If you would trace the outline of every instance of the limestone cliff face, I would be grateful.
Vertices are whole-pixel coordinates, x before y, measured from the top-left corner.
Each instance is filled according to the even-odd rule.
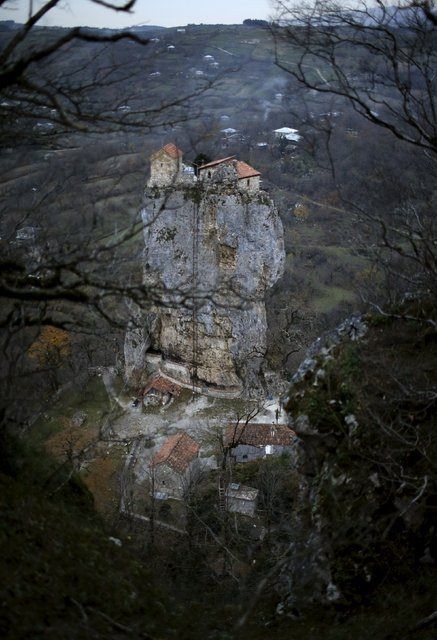
[[[145,282],[150,288],[162,290],[162,303],[153,305],[148,318],[152,348],[163,354],[163,360],[184,364],[188,377],[193,376],[202,384],[242,387],[243,383],[254,383],[266,348],[266,315],[264,299],[266,290],[275,283],[283,271],[284,253],[282,224],[273,203],[264,192],[251,193],[238,189],[238,185],[231,175],[222,175],[213,182],[201,182],[189,185],[180,184],[167,189],[147,188],[142,212],[145,245],[143,264]]]
[[[418,566],[434,562],[435,518],[434,505],[435,486],[428,483],[437,453],[435,441],[435,417],[425,389],[429,389],[436,356],[436,346],[423,337],[428,334],[427,319],[417,317],[409,324],[404,319],[418,303],[410,300],[397,308],[394,316],[355,315],[346,319],[336,328],[317,339],[293,377],[286,406],[291,418],[290,424],[300,440],[295,482],[298,487],[287,524],[291,530],[285,547],[281,542],[276,556],[284,559],[276,585],[282,598],[280,610],[303,613],[314,603],[356,604],[365,601],[383,585],[403,584],[408,571],[414,576]]]

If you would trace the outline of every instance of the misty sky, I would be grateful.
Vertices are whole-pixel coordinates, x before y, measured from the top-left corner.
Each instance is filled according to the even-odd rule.
[[[184,25],[188,23],[240,23],[246,18],[261,18],[266,19],[271,13],[271,0],[137,0],[134,11],[131,15],[112,11],[95,5],[88,0],[63,0],[60,4],[64,9],[55,9],[50,12],[41,24],[53,26],[89,26],[118,28],[145,23],[166,26]],[[12,19],[18,22],[26,21],[29,4],[29,0],[7,0],[0,10],[0,20]],[[33,0],[34,12],[44,4],[44,0]],[[112,0],[119,5],[123,5],[123,0]]]

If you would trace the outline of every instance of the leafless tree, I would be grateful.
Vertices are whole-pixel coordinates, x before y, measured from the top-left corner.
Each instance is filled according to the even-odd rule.
[[[356,112],[373,124],[387,129],[401,140],[435,154],[437,150],[437,132],[435,96],[435,21],[434,2],[404,2],[390,3],[382,0],[372,3],[363,0],[356,3],[345,3],[315,0],[304,4],[287,1],[276,2],[279,24],[288,24],[274,32],[277,38],[276,62],[306,87],[323,94],[336,95],[347,100]],[[284,42],[293,46],[293,62],[288,62],[286,52],[280,46]]]
[[[273,29],[276,45],[276,64],[291,75],[303,89],[319,96],[335,97],[340,108],[347,108],[380,131],[380,143],[387,160],[377,176],[377,167],[355,167],[362,177],[361,195],[357,196],[357,185],[342,182],[340,152],[333,153],[329,143],[326,150],[332,171],[334,185],[340,197],[340,206],[317,202],[318,206],[354,216],[360,228],[362,248],[379,268],[377,280],[385,282],[384,297],[397,304],[406,295],[434,297],[437,278],[436,235],[432,185],[436,176],[437,130],[436,107],[436,11],[434,2],[368,2],[364,0],[348,3],[316,0],[302,4],[287,0],[276,2],[276,25]],[[401,174],[392,179],[396,169],[391,166],[392,176],[384,173],[391,161],[390,154],[395,158],[413,156],[418,167],[415,174],[408,176],[408,184]],[[364,293],[365,301],[379,307],[374,278],[371,293]],[[364,179],[366,169],[370,171],[379,186],[370,190]],[[332,134],[334,124],[330,123],[328,139]],[[392,189],[389,199],[384,195]]]
[[[129,52],[118,43],[151,48],[149,38],[132,29],[122,30],[102,30],[79,27],[64,29],[53,29],[41,38],[40,24],[52,10],[62,8],[62,0],[46,0],[34,12],[30,4],[28,20],[17,30],[4,37],[0,53],[0,88],[2,99],[2,114],[11,138],[24,134],[35,125],[49,133],[75,131],[84,133],[118,131],[121,127],[135,131],[166,125],[192,117],[193,103],[190,112],[181,112],[180,107],[203,91],[208,82],[178,96],[160,100],[155,104],[144,105],[144,78],[133,72]],[[99,0],[88,0],[90,4],[100,5],[110,11],[132,14],[137,2],[133,0],[117,2],[103,2]],[[2,0],[3,9],[13,8],[14,0]],[[96,84],[100,90],[98,98],[95,93]],[[125,94],[128,80],[130,93]],[[126,105],[131,100],[132,106]]]
[[[27,366],[28,350],[46,326],[81,334],[113,346],[130,317],[125,301],[141,309],[161,300],[166,292],[158,287],[145,286],[141,279],[128,274],[129,253],[141,246],[143,225],[138,216],[128,216],[115,231],[98,219],[97,206],[87,215],[92,208],[83,196],[78,177],[93,159],[82,147],[111,133],[115,145],[120,144],[120,136],[139,131],[149,131],[193,118],[197,111],[193,100],[209,86],[209,81],[200,82],[176,96],[147,98],[147,87],[143,77],[132,71],[131,59],[132,51],[155,56],[151,39],[134,30],[101,30],[78,27],[69,29],[44,29],[41,24],[51,11],[62,6],[61,0],[47,0],[38,4],[30,2],[28,18],[19,28],[0,33],[0,136],[4,145],[24,144],[31,164],[34,145],[43,149],[72,147],[71,166],[65,169],[51,150],[48,154],[48,169],[37,187],[32,187],[33,199],[16,198],[9,188],[5,188],[1,224],[0,297],[2,301],[0,317],[2,361],[1,377],[4,382],[6,423],[11,419],[23,371]],[[133,13],[137,0],[88,0],[110,12]],[[63,205],[62,189],[73,176],[76,191],[75,216],[62,216]],[[14,0],[1,0],[2,9],[14,8]],[[184,290],[179,298],[182,304],[191,294]],[[29,394],[26,406],[31,413],[33,409]],[[137,211],[141,205],[139,189]],[[62,211],[60,216],[55,215],[55,208]]]

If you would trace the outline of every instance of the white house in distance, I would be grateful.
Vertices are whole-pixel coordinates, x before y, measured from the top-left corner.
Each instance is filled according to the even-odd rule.
[[[287,127],[283,127],[278,129],[274,130],[274,134],[275,138],[285,139],[289,141],[298,142],[302,137],[298,134],[298,130],[291,128]]]
[[[29,242],[35,242],[38,230],[38,228],[33,226],[26,226],[28,227],[23,227],[17,230],[15,239],[16,243]]]
[[[237,130],[231,127],[228,127],[221,130],[219,131],[227,138],[231,138],[235,136],[238,132]]]

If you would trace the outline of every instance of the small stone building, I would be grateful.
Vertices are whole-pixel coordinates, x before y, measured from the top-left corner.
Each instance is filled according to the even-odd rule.
[[[292,453],[297,440],[297,436],[287,425],[279,424],[267,424],[249,423],[247,424],[232,424],[228,426],[226,433],[226,444],[232,448],[230,454],[235,462],[242,463],[264,458],[270,455],[280,455],[285,452]]]
[[[171,382],[162,376],[158,374],[149,379],[143,391],[143,402],[144,406],[158,406],[160,405],[165,406],[171,402],[176,397],[181,393],[181,386]]]
[[[158,151],[152,154],[150,159],[151,165],[151,174],[148,183],[148,187],[159,186],[169,186],[173,184],[177,181],[183,170],[183,153],[174,143],[168,143]]]
[[[183,165],[183,153],[174,143],[169,143],[151,155],[151,173],[147,185],[151,187],[167,187],[183,182],[194,182],[194,173],[189,165]],[[200,166],[198,170],[198,180],[220,180],[223,167],[227,168],[228,172],[234,176],[240,189],[252,192],[259,191],[261,173],[245,162],[239,160],[234,156],[224,157]],[[235,129],[227,129],[228,132],[235,132]]]
[[[162,499],[166,497],[181,499],[188,488],[192,480],[199,470],[198,461],[200,446],[194,439],[185,432],[181,432],[167,438],[164,443],[153,456],[150,467],[153,475],[153,492],[156,497]]]
[[[237,160],[235,156],[231,156],[219,159],[218,159],[205,164],[199,167],[198,174],[199,180],[205,180],[214,179],[214,175],[224,166],[230,167],[234,170],[238,183],[239,188],[250,192],[259,191],[260,187],[260,181],[261,173],[243,161]]]
[[[239,513],[250,517],[254,517],[256,508],[259,491],[254,488],[237,483],[230,483],[227,487],[225,493],[226,504],[227,508],[230,512]]]

